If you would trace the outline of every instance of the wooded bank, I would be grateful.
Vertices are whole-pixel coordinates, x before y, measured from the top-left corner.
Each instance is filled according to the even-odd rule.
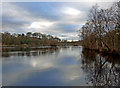
[[[20,34],[15,33],[13,34],[6,32],[2,33],[1,32],[2,38],[1,46],[4,47],[36,47],[49,46],[47,47],[52,46],[76,46],[80,45],[80,42],[78,41],[73,41],[69,42],[66,40],[61,40],[60,38],[52,36],[53,35],[48,35],[39,33],[35,33],[29,32],[25,34],[22,34],[18,33]]]
[[[99,6],[97,5],[93,6],[90,11],[88,16],[88,20],[87,21],[79,31],[79,35],[82,40],[82,45],[85,49],[86,48],[99,51],[99,52],[110,53],[120,53],[120,2],[115,2],[117,3],[114,3],[111,7],[107,9],[103,9],[99,8]]]

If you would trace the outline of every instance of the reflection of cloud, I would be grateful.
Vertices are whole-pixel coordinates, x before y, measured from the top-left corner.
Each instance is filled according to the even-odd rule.
[[[47,53],[43,55],[27,57],[23,56],[19,56],[17,59],[16,56],[8,57],[12,59],[8,60],[4,60],[4,66],[9,66],[10,70],[9,70],[6,72],[4,72],[3,79],[3,85],[9,85],[7,86],[14,85],[19,85],[19,83],[28,81],[28,83],[31,82],[31,81],[26,80],[35,76],[41,81],[43,80],[41,78],[47,77],[52,82],[56,81],[54,80],[61,82],[57,84],[59,85],[63,85],[66,84],[70,85],[79,84],[79,81],[83,74],[81,69],[80,68],[78,60],[79,53],[79,49],[75,47],[73,51],[72,48],[62,48],[59,53],[57,52],[54,53],[56,54],[49,54]],[[47,74],[45,75],[41,75],[42,73]],[[48,74],[50,73],[46,73],[50,71],[52,73]],[[58,73],[57,75],[55,71],[58,71]],[[68,62],[64,62],[66,61],[66,58]],[[34,78],[33,81],[36,81]],[[72,60],[70,59],[72,56]],[[49,76],[51,76],[52,77],[48,77],[49,74]],[[66,63],[71,62],[68,64]],[[62,63],[59,62],[61,61]],[[59,84],[62,83],[64,84]],[[28,85],[27,83],[26,85]],[[37,54],[37,51],[36,52]],[[12,64],[14,65],[11,65]]]
[[[79,65],[75,64],[76,65],[63,66],[65,68],[61,70],[64,72],[63,77],[66,82],[70,82],[74,80],[78,80],[82,78],[81,77],[85,74],[83,74],[81,69],[80,69]]]
[[[36,61],[32,61],[31,65],[34,67],[36,67],[37,63]]]
[[[2,85],[2,57],[0,56],[1,57],[0,60],[0,85]],[[0,49],[0,51],[1,51],[1,50]],[[0,54],[1,54],[1,53],[0,52]]]
[[[45,60],[31,60],[31,63],[32,67],[39,67],[39,69],[46,69],[54,67],[54,63],[51,63],[49,60],[49,62]]]

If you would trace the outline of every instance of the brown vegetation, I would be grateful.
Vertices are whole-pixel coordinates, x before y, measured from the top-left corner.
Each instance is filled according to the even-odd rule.
[[[97,50],[101,52],[118,53],[120,53],[120,2],[116,2],[118,3],[114,3],[109,9],[100,9],[99,10],[98,5],[93,6],[91,10],[90,11],[89,18],[86,23],[82,28],[82,32],[80,28],[79,32],[80,30],[80,36],[82,39],[82,44],[84,47],[85,48]]]
[[[3,33],[1,33],[2,35],[2,45],[12,46],[13,44],[13,46],[18,45],[26,47],[29,46],[44,46],[55,45],[59,42],[61,41],[58,37],[54,37],[50,35],[43,34],[39,33],[33,33],[29,32],[25,34],[17,34],[13,33],[15,34],[11,34],[7,32]]]

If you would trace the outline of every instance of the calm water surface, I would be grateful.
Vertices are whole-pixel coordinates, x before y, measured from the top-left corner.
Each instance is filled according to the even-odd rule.
[[[110,55],[104,55],[98,54],[95,52],[82,49],[82,47],[70,47],[68,48],[48,49],[28,50],[21,50],[23,51],[15,50],[3,50],[2,57],[2,69],[3,85],[6,86],[98,86],[105,85],[103,86],[114,85],[112,86],[116,85],[119,86],[120,84],[120,58],[116,56],[117,57],[114,57]]]

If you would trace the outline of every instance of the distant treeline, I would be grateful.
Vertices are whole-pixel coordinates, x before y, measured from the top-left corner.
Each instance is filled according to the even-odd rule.
[[[90,13],[89,11],[88,19],[81,29],[79,30],[80,35],[79,35],[82,39],[82,44],[84,47],[85,48],[97,50],[103,52],[119,52],[120,54],[120,2],[115,2],[117,3],[113,3],[113,4],[110,8],[106,9],[100,9],[98,5],[97,4],[91,8]]]
[[[2,38],[2,45],[21,45],[28,46],[26,45],[33,46],[42,46],[51,45],[55,45],[62,40],[57,37],[54,37],[51,35],[44,34],[35,32],[36,33],[28,32],[25,34],[21,33],[23,34],[19,34],[15,33],[13,34],[6,32],[2,33],[1,32]]]

